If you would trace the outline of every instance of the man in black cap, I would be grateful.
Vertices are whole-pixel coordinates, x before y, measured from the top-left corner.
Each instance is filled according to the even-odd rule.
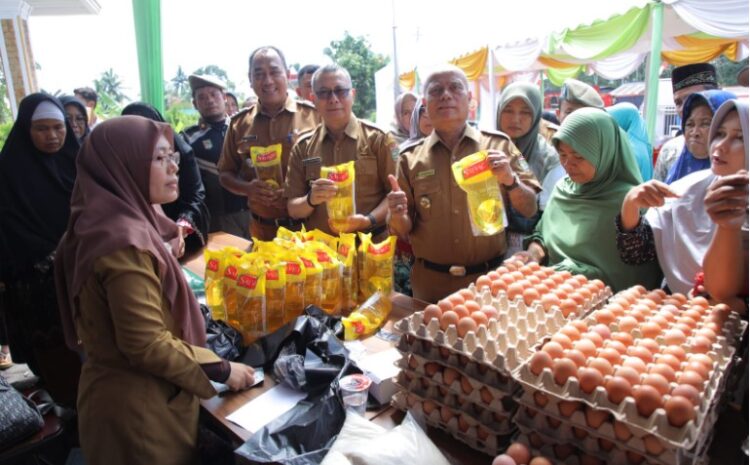
[[[674,68],[672,72],[672,78],[673,97],[678,117],[682,117],[683,105],[689,95],[705,90],[718,89],[715,67],[707,63],[697,63]],[[664,181],[672,165],[682,151],[684,144],[684,136],[681,134],[666,142],[660,150],[654,170],[654,179]]]
[[[206,191],[206,203],[211,216],[210,232],[222,231],[249,239],[249,218],[246,199],[230,192],[221,186],[217,167],[229,121],[226,110],[225,84],[216,78],[208,75],[189,75],[189,82],[192,92],[194,106],[201,116],[199,123],[186,129],[184,133],[186,139],[193,149]]]

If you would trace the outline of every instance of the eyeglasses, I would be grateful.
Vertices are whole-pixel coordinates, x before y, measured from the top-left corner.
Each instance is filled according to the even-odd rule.
[[[153,161],[155,163],[159,163],[162,168],[166,168],[168,165],[168,161],[170,161],[179,167],[180,161],[180,153],[176,151],[169,154],[161,154],[156,156]]]
[[[66,116],[67,121],[72,125],[72,124],[76,124],[81,125],[85,123],[87,119],[82,116],[76,116],[74,117],[70,116]]]
[[[432,98],[440,98],[447,90],[450,94],[455,95],[460,95],[466,93],[466,88],[462,82],[458,81],[454,81],[449,83],[447,87],[442,86],[444,85],[438,84],[430,85],[427,90],[428,96]]]
[[[336,88],[332,90],[328,89],[319,89],[314,92],[317,98],[323,100],[329,100],[333,94],[339,99],[342,99],[348,97],[352,88]]]

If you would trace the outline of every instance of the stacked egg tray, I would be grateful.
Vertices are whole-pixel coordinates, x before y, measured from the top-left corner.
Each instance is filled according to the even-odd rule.
[[[647,292],[640,286],[620,293],[601,309],[590,314],[583,320],[569,324],[537,346],[537,351],[513,373],[524,390],[518,401],[521,406],[515,420],[523,432],[533,431],[575,446],[593,456],[605,459],[621,453],[625,463],[640,463],[641,458],[649,463],[665,465],[699,464],[704,460],[718,412],[717,406],[733,361],[736,344],[748,325],[722,304],[712,307],[701,297],[688,301],[683,295],[668,296],[658,291]],[[596,336],[587,336],[597,349],[595,354],[584,354],[585,368],[574,360],[573,352],[590,344],[579,339],[549,366],[547,354],[558,352],[558,348],[573,332],[571,325],[585,335],[600,334],[602,345],[595,344]],[[566,377],[568,362],[578,369]],[[625,352],[612,359],[612,351],[625,348]],[[591,367],[602,373],[592,375]]]
[[[561,465],[586,465],[629,464],[637,465],[647,463],[641,454],[627,453],[623,454],[613,450],[604,457],[600,454],[592,454],[572,443],[558,438],[554,435],[545,435],[520,425],[521,434],[514,440],[527,446],[532,456],[544,456],[553,463]]]

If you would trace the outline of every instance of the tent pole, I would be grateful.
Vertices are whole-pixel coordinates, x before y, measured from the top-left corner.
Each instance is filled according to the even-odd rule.
[[[142,100],[152,105],[163,114],[164,110],[164,90],[162,56],[161,26],[160,17],[160,0],[132,0],[138,58],[141,96]]]
[[[655,142],[655,135],[657,111],[659,80],[659,72],[661,64],[662,35],[663,31],[663,21],[664,17],[663,10],[664,6],[661,1],[656,1],[652,6],[652,26],[651,49],[648,71],[646,105],[646,122],[649,139],[652,144]]]

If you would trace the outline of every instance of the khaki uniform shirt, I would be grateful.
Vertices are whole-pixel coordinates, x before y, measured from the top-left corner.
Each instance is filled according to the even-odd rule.
[[[331,166],[355,160],[355,205],[357,213],[367,215],[377,207],[390,190],[390,185],[387,178],[388,174],[395,174],[395,164],[394,155],[397,155],[397,145],[389,135],[369,122],[357,119],[353,114],[345,130],[343,140],[336,142],[326,129],[324,124],[320,124],[313,132],[302,136],[292,150],[285,186],[285,195],[290,199],[306,195],[309,189],[309,181],[319,178],[320,166]],[[310,217],[304,221],[307,230],[316,228],[328,233],[332,233],[328,224],[328,217],[325,204],[316,206]],[[303,160],[320,157],[320,163],[304,165]]]
[[[268,146],[278,143],[282,143],[282,175],[286,177],[286,171],[292,146],[302,134],[315,128],[321,121],[313,105],[306,101],[295,100],[288,95],[284,108],[277,114],[272,116],[262,112],[258,103],[233,115],[225,138],[222,152],[217,166],[220,173],[229,172],[240,175],[243,180],[249,181],[257,177],[250,156],[250,147],[255,146]],[[281,209],[268,205],[260,207],[253,213],[261,217],[270,219],[289,217],[285,206]]]
[[[457,184],[451,170],[451,164],[480,150],[498,150],[510,155],[512,168],[521,182],[538,192],[541,188],[525,161],[520,151],[514,146],[509,137],[500,132],[480,131],[467,125],[464,134],[453,151],[449,150],[434,131],[431,135],[404,148],[400,154],[398,181],[407,197],[408,207],[413,223],[409,238],[416,258],[425,259],[438,264],[463,266],[479,264],[503,255],[506,249],[506,236],[505,232],[490,236],[474,236],[471,228],[466,194]],[[508,195],[502,185],[501,190],[506,206],[510,203]]]

